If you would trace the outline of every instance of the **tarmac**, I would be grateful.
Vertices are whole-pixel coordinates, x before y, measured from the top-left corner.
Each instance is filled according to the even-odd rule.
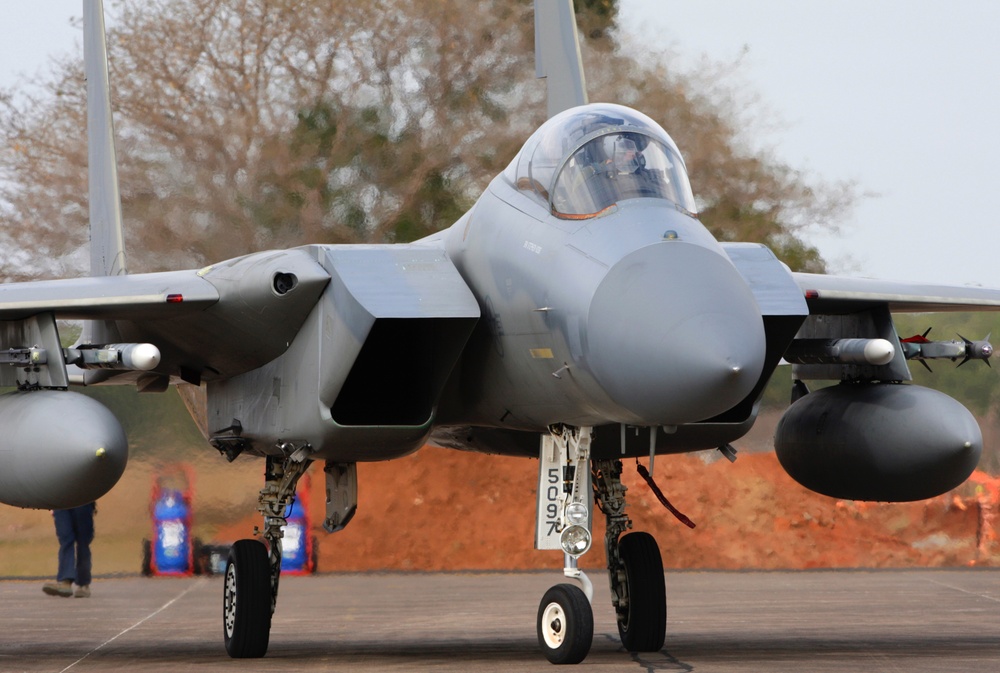
[[[42,580],[0,580],[0,672],[183,671],[552,671],[538,648],[534,627],[538,603],[546,588],[563,580],[560,573],[323,574],[309,577],[283,577],[266,658],[232,661],[223,648],[221,617],[222,577],[159,578],[125,577],[95,579],[91,599],[46,597],[41,591]],[[920,672],[925,671],[1000,671],[1000,570],[958,570],[799,571],[795,572],[668,572],[668,636],[662,652],[636,655],[621,650],[604,575],[590,574],[595,586],[595,636],[590,656],[579,665],[581,671],[813,672],[854,671]]]

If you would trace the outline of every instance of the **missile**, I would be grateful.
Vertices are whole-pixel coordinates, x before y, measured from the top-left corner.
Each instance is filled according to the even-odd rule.
[[[901,340],[901,345],[907,360],[917,360],[929,370],[926,360],[933,359],[950,359],[954,361],[960,358],[964,358],[957,366],[961,366],[970,360],[980,360],[991,366],[989,360],[993,356],[994,349],[989,340],[992,335],[988,334],[983,340],[971,340],[959,334],[961,340],[933,341],[926,338],[930,328],[921,335],[915,335]]]
[[[791,405],[782,417],[776,429],[774,443],[779,462],[791,477],[810,490],[836,498],[859,500],[898,502],[926,499],[943,493],[961,484],[977,466],[982,449],[982,435],[974,416],[957,401],[938,391],[914,385],[886,383],[843,383],[809,393]]]
[[[147,343],[123,343],[94,346],[82,346],[64,350],[67,363],[75,365],[82,369],[109,369],[139,371],[148,371],[153,369],[159,364],[161,357],[160,351],[155,345]]]
[[[989,341],[992,333],[988,333],[985,339],[976,341],[970,340],[959,334],[958,336],[962,339],[966,347],[965,357],[958,366],[961,366],[971,359],[976,359],[984,361],[990,367],[989,359],[992,355],[994,350],[992,345]]]
[[[0,426],[4,429],[0,444],[0,502],[19,507],[41,509],[65,509],[94,501],[109,491],[123,474],[128,458],[127,438],[115,415],[97,401],[75,392],[50,390],[20,391],[0,395]]]
[[[783,357],[786,361],[793,364],[839,364],[882,365],[888,364],[895,355],[895,349],[890,341],[883,339],[843,338],[841,339],[796,339],[789,345]]]

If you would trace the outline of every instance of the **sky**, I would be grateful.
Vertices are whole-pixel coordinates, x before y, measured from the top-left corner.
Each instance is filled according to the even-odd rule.
[[[620,0],[620,23],[637,50],[648,44],[652,53],[670,52],[677,68],[689,68],[704,58],[723,64],[738,63],[728,81],[759,100],[755,112],[764,122],[752,124],[745,134],[792,167],[826,181],[853,180],[867,196],[841,224],[839,235],[809,232],[806,240],[818,247],[833,272],[879,278],[1000,287],[1000,257],[998,253],[993,160],[1000,155],[1000,93],[994,83],[1000,63],[1000,42],[995,35],[1000,19],[1000,2],[970,0],[942,3],[937,0],[754,0]],[[69,17],[80,15],[80,0],[5,3],[0,50],[0,87],[12,84],[19,73],[30,75],[45,67],[50,55],[71,52],[80,41],[80,31],[70,26]]]
[[[863,199],[837,236],[809,236],[834,271],[879,278],[1000,287],[995,159],[1000,155],[1000,93],[995,85],[1000,56],[996,28],[1000,23],[1000,3],[984,0],[959,0],[949,3],[925,0],[843,0],[821,2],[797,0],[622,0],[621,21],[625,29],[676,55],[682,65],[695,63],[703,56],[725,63],[740,62],[736,79],[755,91],[782,128],[762,133],[761,145],[773,147],[780,158],[791,166],[830,181],[855,180],[861,190],[878,196]]]

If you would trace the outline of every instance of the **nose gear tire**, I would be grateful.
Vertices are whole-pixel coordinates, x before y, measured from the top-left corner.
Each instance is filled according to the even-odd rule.
[[[593,617],[592,608],[583,591],[573,584],[560,584],[550,588],[544,595],[539,606],[537,621],[537,632],[539,644],[547,659],[554,664],[575,664],[580,662],[588,655],[593,639]]]

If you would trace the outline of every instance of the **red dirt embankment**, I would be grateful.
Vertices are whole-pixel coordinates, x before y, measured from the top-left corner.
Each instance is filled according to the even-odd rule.
[[[996,519],[1000,480],[979,473],[953,492],[928,501],[890,505],[839,501],[807,491],[786,475],[769,449],[773,423],[760,422],[737,446],[740,458],[732,465],[715,451],[657,458],[654,477],[671,502],[698,525],[689,530],[662,507],[636,473],[634,461],[625,461],[625,480],[634,529],[648,531],[658,539],[666,568],[760,568],[1000,566]],[[321,464],[311,468],[310,508],[319,545],[320,571],[561,569],[561,553],[533,550],[537,461],[426,448],[411,456],[390,462],[359,464],[359,512],[344,531],[330,535],[319,528],[325,507]],[[194,535],[205,542],[227,543],[253,535],[253,527],[263,522],[255,510],[256,493],[262,484],[263,460],[241,457],[232,465],[204,446],[176,450],[173,455],[192,462]],[[135,460],[114,490],[100,500],[94,554],[96,573],[139,572],[141,539],[152,534],[148,507],[151,485],[170,468],[157,460]],[[55,572],[57,544],[50,513],[0,506],[0,576],[49,576]],[[596,515],[593,550],[580,560],[585,568],[603,568],[603,516]]]
[[[698,525],[689,530],[662,507],[636,473],[634,461],[624,462],[630,514],[636,529],[653,533],[661,547],[665,568],[784,568],[1000,565],[994,522],[999,481],[980,473],[956,491],[928,501],[892,505],[839,501],[807,491],[784,473],[773,453],[741,454],[736,463],[715,459],[717,452],[657,457],[654,477],[671,502]],[[537,461],[426,448],[411,457],[386,463],[359,465],[359,503],[357,515],[344,531],[330,535],[318,528],[323,514],[323,473],[314,467],[310,503],[320,547],[319,566],[321,571],[402,570],[467,570],[561,568],[562,553],[534,551],[533,542]],[[260,517],[250,516],[214,532],[216,541],[225,542],[249,536]],[[596,514],[594,549],[580,560],[583,567],[603,568],[603,516]]]

